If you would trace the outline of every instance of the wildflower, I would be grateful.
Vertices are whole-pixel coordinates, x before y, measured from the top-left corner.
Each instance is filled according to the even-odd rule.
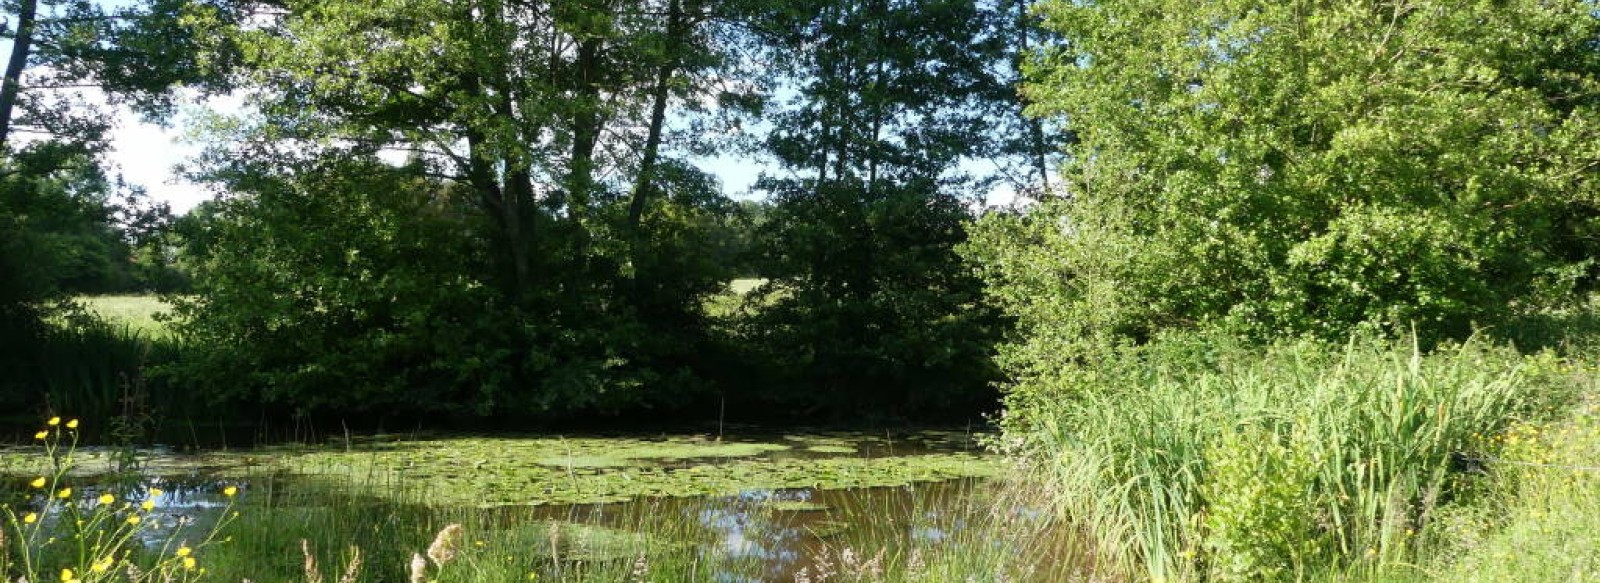
[[[137,525],[141,522],[141,518],[137,515],[129,515],[126,520],[127,524],[132,525]]]
[[[192,570],[196,568],[197,562],[195,558],[191,557],[183,557],[182,562],[183,565],[186,570]]]
[[[151,511],[155,506],[154,500],[149,500],[147,499],[140,504],[140,508],[146,511]]]
[[[175,552],[176,556],[181,557],[189,557],[192,553],[192,548],[185,546],[180,546]]]
[[[41,489],[45,487],[46,481],[46,477],[40,476],[30,482],[30,486],[36,489]]]
[[[164,491],[158,488],[150,488],[148,491],[150,497],[155,498],[162,496],[164,493]]]
[[[42,440],[46,439],[48,435],[47,431],[42,430],[38,432],[34,436],[36,440]]]
[[[114,496],[108,493],[101,495],[98,499],[99,504],[104,505],[108,505],[112,504],[115,500]]]
[[[36,513],[32,513],[30,512],[23,517],[23,522],[26,524],[32,524],[36,522],[38,517]]]
[[[65,583],[77,583],[80,581],[71,569],[63,569],[60,575],[60,580]]]
[[[70,488],[63,488],[57,492],[56,496],[61,499],[66,499],[71,497],[72,493],[72,489]]]
[[[47,425],[52,427],[60,425],[61,419],[59,416],[54,416],[47,421]]]
[[[113,559],[108,556],[94,562],[91,566],[91,572],[98,573],[103,573],[109,570],[113,563]]]
[[[66,422],[66,427],[69,429],[74,429],[78,428],[79,424],[79,419],[72,419]]]
[[[223,491],[224,496],[230,498],[235,496],[238,492],[238,488],[235,486],[227,486]]]

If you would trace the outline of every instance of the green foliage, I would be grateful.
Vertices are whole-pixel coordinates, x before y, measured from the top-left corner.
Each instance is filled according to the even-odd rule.
[[[967,414],[985,409],[992,399],[989,348],[1000,324],[994,312],[979,300],[979,286],[952,249],[967,239],[968,204],[993,184],[993,176],[975,176],[961,168],[964,161],[999,156],[1005,136],[987,125],[1016,101],[995,68],[1004,59],[1009,21],[999,7],[960,1],[903,2],[800,2],[769,17],[783,32],[765,48],[794,71],[784,80],[794,93],[770,116],[776,128],[766,138],[766,148],[787,173],[760,181],[772,202],[768,228],[759,246],[759,274],[771,280],[759,292],[761,307],[748,324],[750,338],[775,370],[777,400],[835,413],[866,408],[886,415]]]
[[[480,282],[463,276],[462,267],[473,263],[474,242],[467,238],[469,226],[429,182],[371,160],[335,159],[316,163],[304,176],[242,173],[236,186],[243,194],[202,209],[183,234],[198,278],[194,296],[173,297],[176,333],[194,345],[193,354],[169,372],[182,381],[209,388],[207,398],[239,398],[286,404],[306,410],[328,407],[363,409],[423,404],[432,407],[493,407],[489,395],[503,386],[503,355],[494,345],[496,295]]]
[[[993,313],[979,303],[978,281],[962,272],[953,248],[963,240],[969,215],[953,196],[913,188],[880,188],[868,198],[851,186],[831,184],[812,189],[783,192],[762,250],[767,283],[754,292],[763,304],[749,322],[751,339],[780,371],[780,380],[801,383],[790,393],[765,396],[839,413],[865,408],[887,415],[968,414],[988,408],[992,395],[986,385],[994,377],[987,356],[998,325]],[[759,388],[764,391],[782,390],[782,385]]]
[[[160,258],[140,253],[161,246],[159,231],[165,219],[165,207],[143,207],[140,192],[110,181],[95,161],[81,150],[47,142],[0,161],[0,404],[17,411],[41,405],[40,395],[117,393],[129,379],[138,377],[137,368],[144,359],[145,342],[94,319],[72,303],[70,294],[77,291],[116,291],[162,286],[178,278],[174,269]],[[110,409],[85,407],[76,409],[90,415],[115,414],[115,406]],[[87,358],[81,362],[62,360],[69,354]]]
[[[1055,392],[1015,393],[1009,423],[1023,450],[1051,467],[1066,511],[1092,534],[1108,568],[1171,581],[1204,577],[1291,580],[1355,561],[1395,564],[1417,560],[1417,532],[1424,532],[1444,506],[1473,503],[1473,475],[1460,472],[1458,456],[1494,456],[1500,448],[1491,438],[1521,419],[1539,418],[1574,395],[1575,388],[1552,355],[1521,356],[1513,350],[1474,342],[1422,356],[1409,347],[1362,340],[1343,348],[1304,341],[1255,350],[1218,334],[1164,340],[1123,351],[1106,365],[1065,371]]]
[[[1302,334],[1338,340],[1357,330],[1416,331],[1425,342],[1466,336],[1475,326],[1500,325],[1520,314],[1570,301],[1595,284],[1595,228],[1600,224],[1595,161],[1600,140],[1600,54],[1592,45],[1600,25],[1591,3],[1301,5],[1250,1],[1216,2],[1132,0],[1085,3],[1061,1],[1040,5],[1048,27],[1064,39],[1035,60],[1027,90],[1039,115],[1062,116],[1075,136],[1064,171],[1071,200],[1042,205],[1025,215],[986,219],[974,248],[998,301],[1021,322],[1022,336],[1010,361],[1023,376],[1053,367],[1048,343],[1102,346],[1146,339],[1160,330],[1215,324],[1261,339]]]
[[[610,229],[622,206],[596,207],[594,239],[550,217],[533,240],[543,252],[528,259],[541,278],[513,293],[500,285],[499,227],[484,218],[459,184],[423,178],[417,166],[395,167],[357,153],[333,151],[303,158],[277,158],[292,172],[250,162],[218,167],[211,176],[239,194],[200,210],[180,227],[197,280],[194,296],[176,296],[176,332],[194,347],[193,355],[167,370],[168,378],[206,388],[207,397],[269,403],[303,413],[363,411],[522,415],[574,410],[611,411],[638,405],[672,405],[692,399],[704,384],[696,375],[700,347],[707,342],[700,301],[722,280],[716,250],[726,214],[704,187],[672,185],[647,217],[645,243],[630,248]]]

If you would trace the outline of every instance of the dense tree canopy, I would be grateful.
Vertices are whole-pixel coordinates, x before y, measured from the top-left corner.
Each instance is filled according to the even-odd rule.
[[[1593,289],[1597,274],[1600,150],[1600,21],[1593,2],[1446,3],[1442,2],[1303,3],[1133,1],[1049,2],[1040,10],[1063,41],[1036,59],[1027,89],[1037,114],[1063,118],[1077,139],[1063,168],[1068,198],[1021,214],[987,218],[971,253],[986,270],[994,298],[1020,319],[1020,342],[1009,352],[1015,373],[1047,375],[1092,347],[1145,339],[1163,330],[1218,325],[1259,338],[1304,335],[1341,339],[1356,330],[1415,331],[1426,339],[1457,337]]]

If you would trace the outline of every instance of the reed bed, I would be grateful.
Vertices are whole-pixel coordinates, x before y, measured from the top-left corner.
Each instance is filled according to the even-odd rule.
[[[1436,515],[1445,507],[1471,504],[1483,489],[1472,460],[1499,454],[1504,442],[1495,440],[1514,424],[1547,417],[1573,398],[1575,390],[1563,372],[1563,361],[1548,353],[1529,356],[1478,340],[1423,353],[1413,345],[1359,340],[1340,347],[1304,341],[1261,349],[1210,335],[1166,340],[1128,351],[1113,365],[1072,375],[1060,400],[1035,402],[1023,442],[1033,458],[1045,460],[1068,517],[1090,532],[1105,567],[1127,577],[1163,581],[1228,580],[1302,580],[1374,566],[1407,565],[1416,560]]]

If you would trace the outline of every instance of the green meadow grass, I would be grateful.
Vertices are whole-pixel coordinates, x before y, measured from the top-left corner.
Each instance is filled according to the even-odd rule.
[[[167,325],[157,320],[156,315],[170,310],[171,306],[155,295],[112,295],[108,296],[81,296],[74,299],[85,306],[89,312],[100,317],[113,325],[124,325],[134,332],[155,337],[166,337],[169,333]]]

